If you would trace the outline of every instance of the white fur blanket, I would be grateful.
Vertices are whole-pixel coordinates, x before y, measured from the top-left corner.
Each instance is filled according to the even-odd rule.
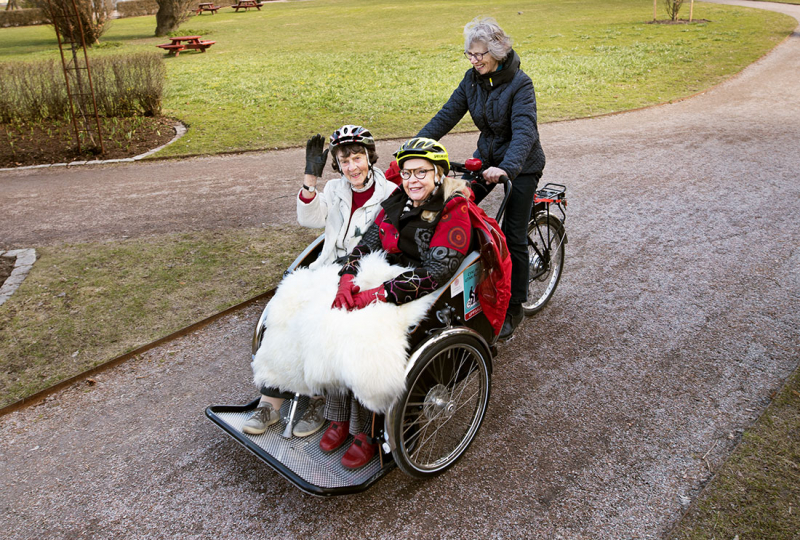
[[[404,389],[407,358],[407,330],[424,319],[436,296],[431,294],[399,307],[391,303],[376,303],[352,312],[330,308],[338,289],[340,265],[328,265],[315,269],[301,269],[284,278],[267,307],[266,328],[262,343],[252,363],[255,384],[308,395],[352,391],[357,399],[370,410],[383,414]],[[373,253],[362,259],[360,271],[355,282],[363,290],[375,287],[408,269],[389,265],[382,253]]]

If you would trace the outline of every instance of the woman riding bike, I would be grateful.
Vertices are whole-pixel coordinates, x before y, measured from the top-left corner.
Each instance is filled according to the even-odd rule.
[[[514,181],[502,226],[512,259],[511,300],[500,338],[508,339],[523,317],[523,304],[527,301],[529,262],[527,229],[537,185],[545,165],[545,158],[539,139],[535,92],[530,78],[520,68],[520,58],[511,46],[511,40],[492,18],[477,18],[464,27],[465,55],[472,65],[457,88],[442,108],[419,133],[418,137],[442,138],[469,112],[480,133],[475,156],[489,167],[482,172],[482,181],[471,184],[478,203],[491,191],[503,175]]]

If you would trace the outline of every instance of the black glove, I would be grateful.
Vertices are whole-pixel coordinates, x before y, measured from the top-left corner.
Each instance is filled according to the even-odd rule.
[[[306,161],[305,174],[313,175],[317,177],[321,177],[325,166],[329,149],[323,151],[324,143],[324,139],[319,133],[307,140],[306,153]]]

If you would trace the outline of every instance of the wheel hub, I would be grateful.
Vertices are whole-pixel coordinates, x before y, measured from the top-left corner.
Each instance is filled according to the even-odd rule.
[[[540,281],[544,280],[547,272],[547,262],[545,258],[541,257],[535,252],[530,254],[529,265],[529,276],[531,281],[536,280]]]
[[[455,406],[451,399],[450,393],[446,387],[441,384],[437,384],[429,390],[425,398],[424,413],[425,417],[429,420],[436,418],[449,418],[455,410]]]

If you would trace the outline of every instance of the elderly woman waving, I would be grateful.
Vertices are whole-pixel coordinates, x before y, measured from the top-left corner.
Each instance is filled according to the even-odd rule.
[[[302,188],[297,195],[297,217],[300,224],[307,227],[325,227],[325,237],[320,255],[309,267],[314,268],[331,264],[347,255],[358,243],[381,209],[381,204],[397,187],[387,180],[383,172],[374,165],[378,159],[374,138],[367,128],[356,125],[344,125],[331,135],[328,149],[323,150],[324,138],[318,134],[307,141],[306,150],[306,165]],[[262,396],[259,405],[243,427],[245,434],[256,435],[264,433],[269,426],[279,421],[279,411],[284,400],[278,388],[265,387],[260,389]],[[293,434],[299,437],[309,436],[319,430],[334,409],[349,408],[349,402],[342,403],[337,395],[326,401],[319,396],[312,399],[304,415],[294,427]],[[323,172],[329,151],[332,159],[332,169],[342,176],[327,182],[324,191],[317,191],[317,183]]]
[[[306,167],[302,189],[297,196],[297,217],[300,225],[315,228],[325,226],[325,238],[321,254],[315,262],[311,264],[312,268],[331,263],[341,257],[346,256],[359,241],[380,210],[380,205],[396,188],[395,184],[387,181],[382,170],[373,166],[378,159],[374,139],[370,131],[361,126],[346,124],[331,134],[329,148],[323,151],[323,139],[319,134],[308,140],[306,151]],[[342,176],[328,182],[323,191],[318,192],[316,187],[329,151],[332,156],[332,169]]]
[[[489,192],[503,175],[509,177],[513,184],[502,227],[512,259],[511,298],[500,338],[505,339],[511,336],[523,317],[522,305],[527,299],[529,263],[527,241],[527,226],[532,208],[535,192],[545,164],[545,158],[539,139],[535,93],[531,79],[520,69],[520,58],[512,48],[510,39],[492,18],[476,19],[464,26],[465,56],[472,65],[457,88],[442,108],[419,133],[419,137],[438,139],[447,134],[468,111],[480,132],[475,156],[489,166],[471,186],[479,203]]]

